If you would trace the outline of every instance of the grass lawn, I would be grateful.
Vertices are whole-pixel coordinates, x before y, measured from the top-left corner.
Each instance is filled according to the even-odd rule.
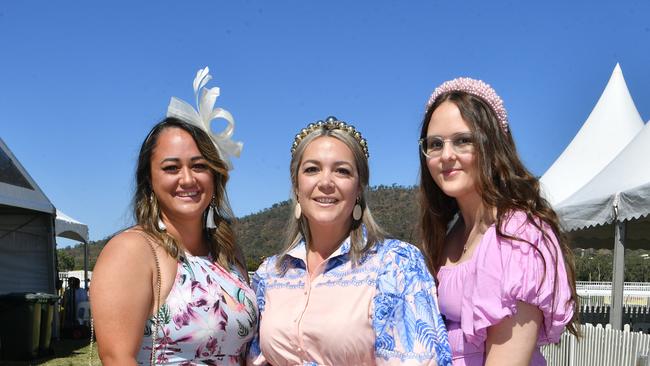
[[[75,366],[88,365],[89,339],[76,340],[66,339],[62,339],[58,341],[53,341],[53,343],[55,354],[48,357],[27,361],[8,361],[0,360],[0,365],[15,366],[41,365],[48,366]],[[93,345],[93,365],[100,365],[97,353],[96,345]]]

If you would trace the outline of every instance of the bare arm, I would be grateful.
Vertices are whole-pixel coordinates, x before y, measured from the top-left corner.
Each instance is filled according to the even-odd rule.
[[[103,364],[108,366],[115,365],[136,365],[136,356],[142,340],[145,323],[151,312],[153,296],[152,271],[153,256],[148,245],[137,233],[122,233],[110,240],[103,250],[94,268],[91,290],[91,304],[98,347],[99,355]]]
[[[535,348],[539,330],[542,323],[542,312],[535,306],[524,302],[518,301],[516,314],[511,317],[507,317],[497,324],[488,328],[487,332],[486,349],[486,366],[529,365]]]

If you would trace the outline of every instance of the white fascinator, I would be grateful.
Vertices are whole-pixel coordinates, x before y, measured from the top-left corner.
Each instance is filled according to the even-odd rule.
[[[219,87],[207,88],[204,86],[213,78],[209,73],[209,68],[205,67],[197,72],[196,76],[193,82],[193,87],[195,95],[197,110],[188,103],[175,97],[172,97],[167,111],[167,117],[175,117],[192,124],[202,129],[209,135],[221,157],[226,164],[229,170],[234,169],[230,158],[234,156],[239,157],[243,146],[243,142],[237,142],[232,139],[235,125],[234,119],[230,112],[222,108],[215,108],[214,106],[220,93]],[[213,131],[211,127],[212,121],[219,118],[223,119],[227,121],[227,126],[219,133]]]

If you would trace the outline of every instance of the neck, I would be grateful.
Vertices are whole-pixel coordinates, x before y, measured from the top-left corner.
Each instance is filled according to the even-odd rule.
[[[166,230],[168,234],[175,238],[182,248],[191,255],[197,256],[201,256],[209,254],[209,249],[204,240],[203,225],[202,220],[189,220],[180,222],[180,221],[166,219],[164,220],[167,227]]]
[[[319,259],[324,260],[328,258],[341,244],[350,233],[350,223],[346,221],[346,224],[342,225],[320,226],[322,225],[310,225],[310,233],[311,239],[308,248],[308,254],[316,255]]]
[[[487,226],[491,225],[494,220],[494,213],[492,209],[486,207],[478,193],[474,192],[464,197],[456,199],[459,207],[460,214],[463,220],[466,235],[473,231],[478,229],[482,232]]]

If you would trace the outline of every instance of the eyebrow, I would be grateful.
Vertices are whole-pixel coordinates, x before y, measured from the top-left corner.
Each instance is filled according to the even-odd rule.
[[[180,158],[174,157],[169,157],[164,159],[159,163],[172,162],[180,162],[181,160]],[[202,156],[195,156],[190,158],[190,161],[195,162],[193,161],[202,160],[207,160]]]
[[[321,165],[321,163],[319,160],[311,159],[309,160],[303,161],[301,165],[305,164],[310,163],[318,165]],[[351,162],[347,161],[338,161],[334,162],[334,165],[348,165],[353,166],[353,164]]]
[[[466,131],[464,132],[459,132],[446,136],[448,137],[452,137],[469,134],[473,134],[472,133],[471,131]],[[439,138],[445,137],[441,135],[427,135],[426,138],[434,137]]]

